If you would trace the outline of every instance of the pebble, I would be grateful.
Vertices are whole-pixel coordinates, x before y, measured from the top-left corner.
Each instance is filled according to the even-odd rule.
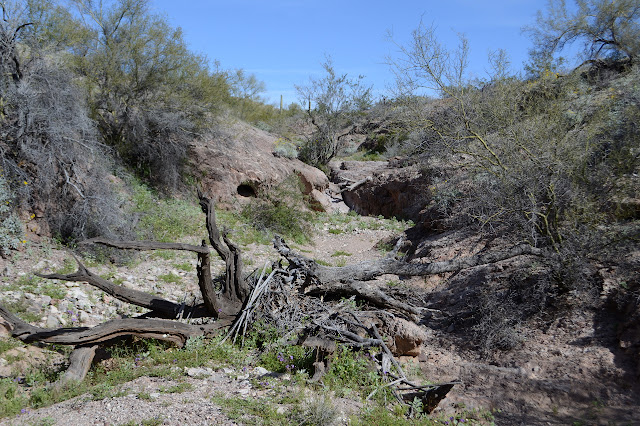
[[[210,368],[192,367],[194,368],[185,368],[185,372],[188,376],[193,377],[209,376],[213,374],[213,370]]]
[[[260,376],[262,376],[270,374],[270,371],[263,367],[255,367],[253,371],[254,373]]]

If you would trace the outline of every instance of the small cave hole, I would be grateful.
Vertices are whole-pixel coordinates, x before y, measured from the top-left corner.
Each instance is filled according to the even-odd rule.
[[[256,197],[256,193],[254,189],[251,185],[246,184],[242,184],[237,187],[237,192],[240,196],[245,197]]]

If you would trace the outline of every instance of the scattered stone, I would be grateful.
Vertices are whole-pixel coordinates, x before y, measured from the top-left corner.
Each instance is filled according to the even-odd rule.
[[[211,368],[207,368],[197,367],[189,368],[185,367],[185,373],[190,377],[203,377],[210,376],[214,373],[212,369]]]
[[[56,315],[52,313],[53,314],[48,315],[46,321],[46,327],[49,328],[59,328],[61,325],[60,321]]]
[[[262,376],[270,374],[271,372],[265,368],[258,366],[260,367],[255,367],[253,371],[256,374],[260,376]]]
[[[2,318],[0,318],[0,338],[7,338],[11,336],[11,327],[9,323],[7,322]]]

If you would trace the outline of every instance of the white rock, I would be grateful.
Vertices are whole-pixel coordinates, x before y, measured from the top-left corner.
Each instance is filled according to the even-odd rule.
[[[256,374],[262,376],[270,374],[270,371],[263,367],[258,366],[260,367],[255,367],[253,371]]]
[[[61,324],[57,316],[53,314],[52,314],[47,317],[46,322],[46,327],[49,328],[59,328]]]
[[[209,376],[213,374],[213,371],[209,368],[205,368],[196,367],[192,368],[185,368],[185,371],[188,376],[193,377]]]

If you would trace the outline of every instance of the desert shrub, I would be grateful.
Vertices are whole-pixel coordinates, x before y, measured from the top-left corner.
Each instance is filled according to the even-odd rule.
[[[302,192],[301,180],[295,175],[291,175],[276,187],[262,193],[260,197],[245,205],[242,210],[242,216],[256,227],[264,232],[277,233],[298,243],[303,243],[309,240],[312,228],[310,224],[313,216],[306,205]]]
[[[294,141],[282,138],[276,140],[273,152],[278,156],[292,159],[298,157],[298,144]]]
[[[320,395],[311,397],[303,402],[299,409],[295,410],[292,415],[292,420],[297,424],[301,426],[327,426],[335,424],[340,411],[334,405],[330,396],[326,394],[322,394]]]
[[[360,76],[356,79],[350,79],[346,74],[342,75],[337,74],[330,56],[322,65],[326,74],[320,79],[311,79],[307,86],[295,86],[302,103],[310,103],[307,112],[310,123],[313,127],[313,132],[299,149],[299,159],[313,166],[326,166],[328,162],[346,147],[343,129],[349,124],[363,111],[371,106],[371,87],[365,85],[362,80],[364,76]],[[314,108],[310,108],[313,102]]]
[[[131,178],[130,182],[133,190],[131,211],[138,216],[136,230],[140,238],[149,238],[158,241],[173,242],[187,236],[198,235],[205,235],[204,221],[200,207],[194,202],[189,203],[185,200],[169,198],[164,198],[135,178]]]
[[[118,208],[117,199],[110,184],[110,167],[105,150],[97,141],[95,128],[87,116],[87,109],[82,96],[71,80],[69,74],[56,63],[47,58],[34,58],[24,70],[21,80],[17,83],[4,85],[2,96],[4,103],[5,119],[1,124],[6,136],[5,141],[0,147],[4,170],[10,182],[14,182],[16,192],[25,207],[47,212],[47,221],[52,233],[67,241],[81,239],[98,235],[126,235],[128,226]]]
[[[4,176],[17,200],[17,209],[45,214],[51,232],[68,241],[94,236],[123,234],[127,232],[127,225],[118,208],[118,203],[109,182],[110,165],[103,145],[98,142],[95,125],[88,117],[89,112],[84,95],[78,87],[73,75],[64,63],[65,54],[48,45],[43,24],[35,18],[49,16],[48,2],[29,2],[23,5],[8,1],[4,6],[5,18],[0,25],[0,36],[3,48],[0,58],[0,96],[2,107],[0,115],[0,131],[2,135],[0,146],[0,160]]]
[[[16,215],[11,209],[14,198],[4,177],[0,174],[0,255],[6,256],[9,250],[16,249],[23,237],[23,228],[22,224]]]

